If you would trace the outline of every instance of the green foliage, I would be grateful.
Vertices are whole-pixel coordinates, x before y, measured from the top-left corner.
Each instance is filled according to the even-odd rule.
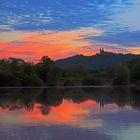
[[[84,78],[82,83],[84,84],[82,85],[102,85],[104,83],[104,79],[100,77],[95,76],[97,75],[91,74],[93,75],[89,75]]]
[[[114,67],[113,76],[113,84],[119,85],[124,84],[128,84],[130,81],[130,71],[128,67],[124,65],[116,65],[118,66]]]
[[[38,75],[37,74],[35,70],[34,65],[29,63],[25,63],[23,60],[14,58],[8,58],[10,59],[0,61],[0,86],[38,86],[42,84],[42,82]]]
[[[130,65],[131,67],[131,74],[132,72],[131,77],[132,81],[138,84],[140,83],[140,59],[135,59],[129,63],[132,65]]]
[[[20,80],[18,76],[18,72],[20,75],[20,63],[18,63],[19,61],[19,59],[13,58],[9,58],[8,60],[2,59],[4,60],[0,60],[0,86],[19,86],[21,85]]]
[[[75,86],[76,84],[76,82],[74,78],[68,78],[64,80],[64,86]]]
[[[51,86],[56,85],[57,85],[57,82],[61,79],[62,75],[62,71],[59,67],[55,66],[51,68],[53,69],[50,70],[50,72],[48,76],[48,80],[47,80],[49,85],[53,85]]]
[[[62,72],[60,68],[54,64],[54,63],[51,59],[46,56],[42,57],[41,63],[40,61],[36,66],[37,71],[39,75],[39,76],[45,84],[46,85],[56,85],[58,80],[61,78],[62,74]]]
[[[140,62],[139,64],[135,64],[132,69],[132,78],[135,82],[136,81],[140,80]]]
[[[61,85],[59,84],[66,86],[74,86],[83,84],[84,85],[100,85],[105,83],[110,84],[113,80],[113,84],[121,85],[124,84],[128,84],[131,82],[130,81],[136,84],[140,84],[140,58],[136,58],[130,61],[131,62],[127,65],[121,64],[122,65],[117,65],[113,67],[96,69],[88,69],[85,65],[81,65],[80,63],[66,69],[62,69],[56,65],[56,63],[48,57],[47,56],[43,56],[39,63],[36,64],[32,63],[25,62],[24,60],[15,58],[3,59],[0,60],[0,86],[42,86],[40,85],[47,86],[52,86]],[[115,55],[113,54],[103,54],[101,55],[105,57],[109,55]],[[80,58],[82,57],[84,56],[80,56]]]
[[[43,56],[41,60],[42,65],[43,64],[50,65],[54,64],[54,61],[52,60],[47,56]]]
[[[75,65],[68,69],[65,69],[64,71],[64,75],[65,77],[69,77],[80,78],[84,76],[88,73],[88,70],[86,66],[79,64],[77,65]]]
[[[35,70],[34,65],[30,63],[25,63],[27,64],[24,64],[21,66],[22,68],[21,72],[19,76],[22,84],[22,86],[38,86],[42,85],[42,81],[37,74]]]
[[[7,70],[0,70],[0,86],[11,86],[11,81],[13,81],[14,77],[12,73],[11,73]]]

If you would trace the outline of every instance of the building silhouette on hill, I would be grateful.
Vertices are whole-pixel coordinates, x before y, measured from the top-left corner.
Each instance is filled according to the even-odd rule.
[[[104,54],[105,53],[104,48],[100,48],[100,54]]]
[[[104,48],[100,48],[100,54],[113,54],[113,52],[109,52],[104,50]]]

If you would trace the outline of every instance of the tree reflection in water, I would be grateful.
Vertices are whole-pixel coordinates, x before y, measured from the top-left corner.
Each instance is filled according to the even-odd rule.
[[[139,110],[140,108],[140,93],[139,89],[135,88],[131,88],[129,87],[127,88],[117,87],[115,88],[69,88],[65,88],[35,89],[0,89],[0,106],[1,110],[7,110],[11,111],[15,110],[19,110],[23,109],[27,111],[33,111],[34,108],[36,104],[40,104],[38,108],[43,115],[46,115],[50,113],[51,109],[51,107],[56,107],[61,105],[64,99],[67,100],[71,101],[74,103],[80,104],[81,103],[90,100],[95,101],[101,105],[102,109],[105,105],[110,104],[115,104],[119,107],[124,107],[127,105]]]

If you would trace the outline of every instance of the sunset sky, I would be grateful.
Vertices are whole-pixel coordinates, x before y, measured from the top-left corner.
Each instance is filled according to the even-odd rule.
[[[116,52],[140,54],[140,20],[139,16],[140,12],[140,0],[0,0],[0,58],[15,57],[19,57],[24,59],[28,61],[38,61],[42,56],[46,55],[50,57],[54,60],[60,59],[79,54],[88,55],[92,55],[98,52],[101,47],[105,48],[105,50]]]

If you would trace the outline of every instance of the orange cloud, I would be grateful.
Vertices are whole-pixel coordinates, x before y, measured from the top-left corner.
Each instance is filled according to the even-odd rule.
[[[137,48],[129,47],[129,48],[121,46],[117,44],[109,44],[101,42],[92,41],[85,38],[92,36],[100,36],[104,33],[101,30],[92,28],[80,28],[80,29],[68,31],[53,31],[49,30],[34,32],[23,32],[19,31],[3,32],[0,33],[0,56],[4,58],[7,57],[19,57],[29,61],[37,61],[41,59],[41,57],[46,55],[50,57],[55,60],[57,59],[64,58],[78,54],[89,55],[93,55],[99,51],[99,48],[104,47],[106,50],[115,52],[134,53],[139,54],[140,50],[137,46]]]
[[[23,32],[23,35],[22,32],[9,32],[1,33],[0,36],[0,45],[3,50],[1,51],[0,49],[0,55],[3,57],[13,56],[14,57],[21,57],[28,60],[37,60],[41,58],[42,56],[47,55],[53,59],[57,59],[67,57],[76,54],[93,54],[96,52],[92,51],[87,52],[81,51],[80,53],[79,49],[82,47],[87,46],[91,46],[93,45],[91,41],[86,39],[85,38],[89,36],[98,36],[102,34],[102,31],[96,29],[90,28],[82,28],[80,29],[68,31],[51,31],[31,32]],[[32,55],[29,55],[28,52],[32,52]]]
[[[135,48],[137,47],[131,47],[133,48],[128,48],[130,52],[136,54],[140,54],[140,47]]]

